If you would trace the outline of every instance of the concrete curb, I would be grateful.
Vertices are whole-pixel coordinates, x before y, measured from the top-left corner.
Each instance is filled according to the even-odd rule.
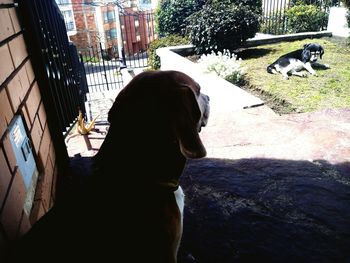
[[[323,31],[319,32],[307,32],[292,34],[281,35],[275,36],[267,36],[263,38],[258,37],[250,39],[249,39],[244,43],[243,47],[250,47],[268,44],[277,43],[283,41],[291,41],[300,40],[308,38],[313,38],[330,37],[332,36],[332,32],[328,31]]]

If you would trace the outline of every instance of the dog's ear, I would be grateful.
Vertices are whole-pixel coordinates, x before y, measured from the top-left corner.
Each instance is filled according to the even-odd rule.
[[[175,90],[175,97],[174,101],[175,103],[173,113],[173,120],[175,135],[177,137],[180,147],[181,152],[185,157],[194,159],[195,158],[201,158],[206,156],[206,151],[204,146],[199,136],[198,131],[198,124],[201,117],[201,112],[197,100],[193,91],[188,87],[186,86],[182,86]]]
[[[305,63],[309,61],[311,57],[311,53],[310,50],[306,49],[305,48],[302,52],[302,62]]]
[[[312,44],[310,43],[306,44],[304,44],[303,48],[305,49]]]
[[[320,46],[320,58],[321,60],[324,53],[324,51],[323,47]]]

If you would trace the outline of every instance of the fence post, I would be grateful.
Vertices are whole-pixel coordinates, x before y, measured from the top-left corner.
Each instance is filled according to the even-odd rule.
[[[105,65],[105,61],[103,53],[102,45],[100,41],[99,43],[99,45],[101,52],[102,56],[100,57],[102,57],[102,61],[103,65],[104,75],[106,82],[107,90],[109,90],[108,82],[107,73],[106,67]]]

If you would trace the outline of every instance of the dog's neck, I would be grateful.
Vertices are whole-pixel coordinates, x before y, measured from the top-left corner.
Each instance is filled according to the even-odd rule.
[[[99,152],[95,157],[95,166],[99,174],[103,174],[110,183],[112,181],[129,183],[135,185],[153,185],[157,187],[162,187],[173,191],[177,189],[179,184],[179,179],[183,171],[187,159],[182,154],[178,142],[173,138],[163,138],[158,136],[155,138],[148,137],[148,141],[141,141],[137,139],[131,142],[126,142],[120,134],[112,134],[114,131],[110,129],[105,141],[101,147]]]
[[[173,192],[177,190],[179,186],[179,180],[173,179],[169,179],[171,180],[165,181],[156,182],[156,186],[160,187],[161,188],[169,191],[173,191]]]

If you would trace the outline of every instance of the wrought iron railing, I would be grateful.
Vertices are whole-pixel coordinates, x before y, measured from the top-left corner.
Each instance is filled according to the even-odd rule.
[[[54,0],[19,0],[19,7],[20,14],[25,30],[25,38],[28,49],[30,53],[33,66],[47,113],[54,131],[59,131],[64,137],[71,126],[75,123],[80,109],[85,114],[84,98],[87,90],[85,76],[83,72],[83,66],[80,62],[76,48],[69,42],[63,17]]]

